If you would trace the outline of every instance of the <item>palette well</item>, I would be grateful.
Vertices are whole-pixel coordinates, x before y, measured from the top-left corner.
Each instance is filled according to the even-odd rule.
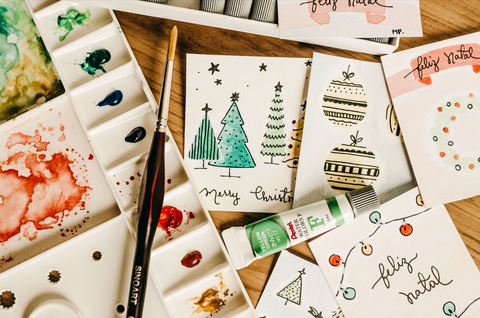
[[[0,178],[9,177],[8,186],[1,189],[2,204],[6,202],[5,190],[16,193],[10,178],[22,180],[34,176],[38,165],[47,166],[63,158],[65,170],[75,186],[77,202],[55,213],[34,219],[29,213],[17,234],[13,225],[8,233],[4,228],[9,224],[2,219],[0,233],[3,241],[0,246],[0,316],[11,317],[119,317],[124,316],[129,299],[127,295],[135,244],[138,196],[156,119],[156,102],[112,11],[81,4],[43,0],[32,0],[26,3],[65,86],[66,93],[0,126]],[[255,317],[254,309],[221,241],[213,223],[191,182],[173,138],[168,130],[165,149],[166,173],[166,196],[153,247],[144,317]],[[58,26],[58,16],[67,16],[73,28],[68,34]],[[59,171],[57,167],[44,172],[45,179],[50,180]],[[202,295],[214,303],[198,310]],[[61,196],[53,190],[66,188],[49,184],[58,202],[63,202]],[[10,211],[11,206],[3,205],[0,212]],[[99,59],[88,58],[100,50]]]

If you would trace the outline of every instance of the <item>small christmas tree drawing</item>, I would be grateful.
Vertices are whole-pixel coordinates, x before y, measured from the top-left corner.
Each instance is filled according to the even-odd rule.
[[[289,301],[295,304],[300,306],[301,302],[302,280],[301,276],[305,274],[305,268],[301,271],[298,272],[300,273],[299,277],[285,287],[279,292],[276,295],[280,297],[286,299],[285,306]]]
[[[208,165],[219,167],[225,167],[229,168],[228,175],[221,175],[221,177],[234,177],[239,178],[239,176],[231,176],[231,168],[251,168],[256,166],[249,150],[246,145],[248,139],[242,127],[244,123],[236,103],[239,98],[239,94],[235,92],[231,95],[232,104],[221,122],[224,126],[218,137],[218,146],[221,156],[219,160],[209,161]]]
[[[195,160],[202,160],[202,166],[194,169],[205,169],[205,160],[215,160],[219,159],[219,152],[215,136],[210,120],[208,116],[208,112],[212,109],[207,104],[202,110],[205,114],[197,132],[195,136],[188,155],[189,158]]]
[[[306,105],[306,99],[301,106],[301,115],[299,119],[292,121],[293,127],[290,137],[288,141],[287,150],[286,156],[284,158],[283,163],[286,163],[289,168],[298,169],[299,158],[303,133],[304,121]]]
[[[264,140],[261,145],[262,145],[261,155],[266,156],[271,156],[271,162],[264,162],[267,164],[279,164],[272,161],[275,156],[285,156],[285,139],[286,135],[284,132],[284,128],[285,126],[283,121],[284,117],[283,110],[283,100],[280,96],[282,86],[279,81],[275,88],[275,97],[272,101],[272,105],[270,108],[271,112],[268,116],[268,121],[266,125],[267,129],[264,135]]]
[[[323,318],[321,310],[319,313],[314,307],[310,306],[310,310],[308,310],[308,314],[309,313],[315,318]]]

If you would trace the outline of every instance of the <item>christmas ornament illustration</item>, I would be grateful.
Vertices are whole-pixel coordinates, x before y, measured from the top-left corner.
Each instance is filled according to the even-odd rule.
[[[268,121],[266,125],[267,129],[264,135],[264,140],[261,145],[262,146],[261,153],[264,156],[271,156],[271,162],[264,162],[267,164],[277,164],[279,163],[274,163],[273,158],[277,156],[285,156],[285,140],[286,134],[284,133],[284,129],[285,125],[283,119],[284,121],[283,106],[282,107],[283,100],[280,96],[281,90],[283,86],[279,82],[275,87],[275,96],[272,101],[272,105],[270,108],[270,113],[268,116]]]
[[[334,148],[326,159],[323,167],[326,179],[331,188],[344,193],[353,190],[360,188],[364,186],[373,184],[377,179],[380,173],[380,168],[374,153],[365,147],[358,145],[364,138],[358,137],[358,130],[356,136],[351,135],[352,144],[342,144]]]
[[[202,121],[195,136],[189,152],[187,157],[194,160],[202,160],[202,166],[195,169],[205,169],[205,160],[219,160],[219,152],[215,136],[208,114],[212,109],[208,107],[208,103],[203,109],[202,109],[205,113]]]
[[[387,106],[386,110],[385,115],[386,124],[389,131],[394,135],[398,137],[402,137],[402,133],[399,124],[396,113],[394,107],[392,103],[391,103]]]
[[[297,169],[298,167],[299,158],[303,133],[304,122],[306,105],[306,99],[301,106],[302,110],[300,118],[297,120],[293,120],[292,123],[293,127],[290,136],[288,140],[286,155],[284,158],[283,163],[286,163],[289,168]]]
[[[329,258],[329,261],[330,265],[335,266],[333,267],[338,267],[341,263],[342,260],[340,256],[336,254],[332,254]]]
[[[480,148],[474,149],[477,153],[475,157],[465,155],[458,151],[455,146],[456,142],[452,133],[453,127],[450,126],[457,120],[462,117],[471,115],[480,110],[480,98],[476,97],[471,93],[467,96],[456,96],[452,98],[444,105],[437,107],[434,119],[435,125],[431,130],[432,140],[436,144],[438,155],[445,164],[452,167],[457,171],[464,171],[471,172],[480,168]]]
[[[289,301],[297,305],[301,305],[302,283],[302,275],[305,275],[305,267],[303,270],[299,271],[300,275],[293,281],[290,283],[279,292],[276,295],[280,297],[286,299],[285,305],[287,305],[288,301]]]
[[[412,234],[413,230],[413,228],[411,224],[407,223],[403,224],[402,224],[399,229],[400,233],[404,236],[408,236]]]
[[[352,79],[356,74],[352,72],[349,72],[350,66],[349,64],[347,71],[342,72],[343,77],[336,78],[331,81],[325,91],[324,94],[322,106],[325,116],[333,123],[338,126],[349,127],[354,125],[363,120],[367,111],[367,95],[362,84],[354,82]]]
[[[371,244],[369,243],[362,243],[362,247],[361,248],[362,254],[364,254],[366,256],[370,256],[373,252],[373,248]]]
[[[249,150],[246,145],[248,139],[243,128],[244,123],[237,105],[236,103],[239,98],[239,93],[233,93],[231,97],[232,103],[225,116],[221,122],[224,126],[218,137],[218,146],[220,154],[220,159],[211,161],[207,164],[217,167],[224,167],[228,168],[228,175],[220,175],[223,177],[234,177],[239,178],[239,176],[231,176],[231,168],[252,168],[256,166]]]
[[[345,317],[341,308],[338,308],[337,310],[332,313],[332,318],[345,318]]]
[[[480,301],[480,297],[479,297],[475,299],[468,305],[466,307],[462,312],[457,312],[457,310],[456,306],[453,302],[449,301],[444,304],[443,307],[443,312],[446,316],[450,317],[459,318],[463,316],[468,310],[468,312],[465,317],[477,317],[476,314],[478,314],[478,307],[480,307],[475,304],[477,301]],[[472,313],[473,315],[471,316],[468,314]]]

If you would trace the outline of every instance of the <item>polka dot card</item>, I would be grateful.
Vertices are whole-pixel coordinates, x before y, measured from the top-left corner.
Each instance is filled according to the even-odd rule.
[[[443,205],[437,205],[431,208],[425,206],[417,187],[382,205],[378,211],[359,215],[356,219],[310,242],[309,246],[340,306],[345,317],[366,318],[458,317],[467,318],[478,317],[480,310],[480,274]]]
[[[407,158],[400,127],[390,100],[380,63],[360,61],[316,53],[314,55],[308,95],[300,159],[296,181],[294,206],[296,207],[338,195],[368,185],[374,186],[381,202],[385,202],[414,187],[415,181]]]
[[[472,34],[424,46],[382,57],[382,61],[389,89],[402,130],[408,152],[425,204],[429,206],[447,203],[471,197],[480,194],[480,46],[480,33]]]

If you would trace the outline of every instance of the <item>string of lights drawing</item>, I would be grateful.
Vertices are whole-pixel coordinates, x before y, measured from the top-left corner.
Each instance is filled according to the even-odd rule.
[[[450,301],[444,304],[443,309],[444,314],[449,317],[451,317],[460,318],[475,302],[480,300],[480,297],[479,297],[475,299],[459,314],[456,313],[456,307],[454,303]]]
[[[380,212],[375,211],[370,214],[369,219],[371,223],[378,225],[376,229],[367,237],[354,244],[347,254],[344,261],[341,256],[337,254],[332,254],[329,258],[329,262],[331,266],[336,267],[343,265],[343,269],[338,289],[334,296],[338,296],[341,290],[343,297],[347,300],[353,300],[356,296],[356,289],[350,286],[344,288],[342,285],[345,277],[345,273],[348,259],[357,246],[361,245],[361,251],[363,255],[368,256],[372,255],[373,251],[373,245],[368,242],[367,241],[377,233],[379,229],[386,226],[386,225],[401,221],[402,223],[399,228],[400,234],[406,237],[413,233],[413,226],[409,223],[406,222],[406,220],[420,215],[430,210],[431,208],[422,211],[405,217],[393,219],[389,221],[385,222],[382,221]]]

